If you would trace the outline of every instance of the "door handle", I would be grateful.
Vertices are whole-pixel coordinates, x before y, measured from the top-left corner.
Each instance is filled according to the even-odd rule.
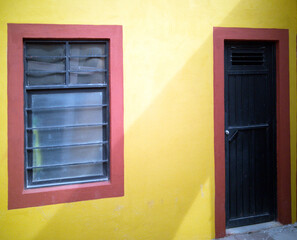
[[[238,132],[238,130],[236,130],[231,136],[229,139],[229,143],[230,142],[234,139]]]
[[[232,141],[233,138],[237,135],[238,131],[237,129],[236,131],[232,133],[230,137],[228,137],[228,140],[229,142]],[[229,130],[225,130],[225,135],[228,136],[230,135],[230,131]]]

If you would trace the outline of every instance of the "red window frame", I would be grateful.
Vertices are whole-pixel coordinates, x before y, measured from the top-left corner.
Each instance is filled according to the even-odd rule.
[[[53,204],[122,196],[124,195],[124,141],[123,118],[123,59],[122,36],[122,26],[110,25],[63,25],[41,24],[8,24],[8,122],[8,209],[12,209],[46,205]],[[110,71],[109,85],[110,97],[110,181],[78,184],[59,186],[30,189],[25,189],[24,162],[24,90],[23,39],[74,39],[78,40],[87,39],[108,39],[110,44],[110,57],[109,61]]]

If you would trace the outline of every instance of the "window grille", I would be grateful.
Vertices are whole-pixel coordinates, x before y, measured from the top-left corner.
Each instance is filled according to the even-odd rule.
[[[24,66],[25,126],[25,168],[26,188],[31,188],[100,181],[105,181],[109,179],[109,71],[109,41],[61,41],[25,40],[24,45]]]

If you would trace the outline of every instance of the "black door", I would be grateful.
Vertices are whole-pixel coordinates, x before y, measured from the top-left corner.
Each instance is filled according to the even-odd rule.
[[[226,161],[226,227],[234,227],[259,223],[274,220],[276,217],[276,92],[275,69],[275,44],[271,42],[241,41],[229,41],[225,43],[225,139]]]

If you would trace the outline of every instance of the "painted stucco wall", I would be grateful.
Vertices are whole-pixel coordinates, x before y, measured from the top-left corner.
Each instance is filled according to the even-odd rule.
[[[213,27],[241,27],[289,29],[290,38],[291,122],[292,191],[292,221],[296,221],[296,55],[296,0],[185,0],[181,1],[159,0],[115,0],[103,1],[87,0],[83,1],[73,0],[38,0],[0,0],[0,140],[0,239],[64,239],[107,239],[158,239],[162,240],[169,239],[210,239],[214,237],[214,154],[213,131]],[[123,25],[124,75],[125,182],[125,197],[103,199],[14,210],[7,210],[7,23],[89,24],[101,25],[108,24]]]

